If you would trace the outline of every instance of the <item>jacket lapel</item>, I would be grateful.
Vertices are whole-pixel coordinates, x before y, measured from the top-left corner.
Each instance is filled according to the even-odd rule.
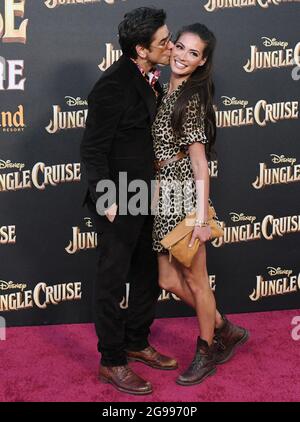
[[[157,100],[155,94],[153,90],[149,84],[143,76],[137,67],[136,68],[135,76],[134,78],[134,82],[135,86],[145,103],[147,107],[149,114],[151,123],[154,121],[157,109]],[[134,62],[132,66],[135,66]]]
[[[142,99],[147,107],[150,118],[151,123],[154,121],[157,110],[157,99],[155,94],[153,90],[149,84],[143,76],[138,68],[132,60],[128,58],[123,55],[119,60],[120,63],[123,67],[124,71],[124,79],[127,83],[128,79],[132,79],[135,86]],[[160,94],[161,88],[159,83],[157,81],[155,87]]]

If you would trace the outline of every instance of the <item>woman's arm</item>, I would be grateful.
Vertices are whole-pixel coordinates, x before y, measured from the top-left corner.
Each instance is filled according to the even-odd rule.
[[[206,222],[208,218],[208,209],[209,187],[209,175],[208,164],[205,152],[205,145],[198,142],[196,142],[189,146],[189,153],[193,170],[195,183],[196,187],[197,207],[196,211],[197,219],[202,222]]]
[[[208,164],[205,152],[205,145],[198,142],[196,142],[189,146],[189,152],[195,181],[196,189],[197,206],[196,207],[196,218],[198,222],[203,223],[207,222],[208,216],[208,209],[209,187],[209,175]],[[193,245],[196,238],[202,243],[210,239],[211,234],[211,230],[209,226],[205,226],[201,227],[196,225],[194,229],[189,247]]]

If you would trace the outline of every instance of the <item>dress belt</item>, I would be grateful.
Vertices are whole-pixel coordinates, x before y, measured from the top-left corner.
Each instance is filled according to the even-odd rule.
[[[188,156],[188,154],[183,151],[181,151],[174,156],[166,160],[160,160],[162,161],[156,160],[155,159],[154,163],[156,171],[158,171],[165,166],[172,163],[180,160]]]

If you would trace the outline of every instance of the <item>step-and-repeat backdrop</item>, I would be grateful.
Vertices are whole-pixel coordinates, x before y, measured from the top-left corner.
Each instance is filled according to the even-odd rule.
[[[219,310],[226,312],[244,312],[298,308],[300,296],[300,260],[299,256],[300,206],[300,146],[299,142],[300,44],[299,30],[300,2],[295,0],[19,0],[0,0],[0,313],[9,325],[20,325],[91,321],[93,285],[97,256],[97,236],[87,210],[81,207],[85,185],[81,179],[79,148],[87,113],[87,95],[98,78],[121,54],[118,43],[117,26],[127,11],[140,6],[154,6],[166,8],[170,30],[174,32],[182,26],[197,21],[206,24],[216,35],[218,43],[215,59],[216,109],[218,131],[216,160],[210,162],[211,196],[225,231],[224,237],[208,245],[208,268],[211,285],[216,294]],[[192,311],[167,292],[161,292],[156,315],[163,316],[191,315]],[[121,306],[126,310],[130,280],[127,281]],[[167,81],[168,69],[164,67],[162,80]]]

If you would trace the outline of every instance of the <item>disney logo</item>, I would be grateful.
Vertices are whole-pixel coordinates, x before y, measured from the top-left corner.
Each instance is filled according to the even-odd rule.
[[[279,268],[281,267],[274,268],[276,267],[267,267],[269,275],[275,276],[273,275],[287,275],[288,277],[294,272],[291,270],[286,270]]]
[[[87,106],[88,104],[86,100],[83,100],[79,97],[75,98],[70,96],[65,96],[66,102],[69,106],[80,106],[85,105]]]
[[[225,96],[220,97],[223,98],[223,104],[227,106],[234,105],[241,105],[244,109],[248,104],[249,102],[246,100],[237,100],[236,97],[232,97],[232,98]]]
[[[20,172],[25,166],[25,164],[23,163],[14,163],[9,160],[3,161],[5,160],[0,160],[0,169],[13,168],[18,168]]]
[[[264,46],[269,47],[283,47],[284,50],[289,44],[288,42],[278,41],[274,38],[262,37],[262,40],[266,40],[263,43]]]
[[[19,283],[15,283],[12,281],[6,282],[2,280],[0,280],[0,290],[18,289],[20,289],[22,291],[26,289],[27,285],[25,284]]]
[[[296,161],[296,158],[286,157],[283,155],[270,154],[272,158],[272,162],[275,163],[291,163],[292,166]]]
[[[244,213],[240,213],[240,214],[232,212],[228,214],[232,215],[231,220],[235,222],[242,221],[250,221],[252,224],[256,219],[256,217],[254,216],[245,216]]]

